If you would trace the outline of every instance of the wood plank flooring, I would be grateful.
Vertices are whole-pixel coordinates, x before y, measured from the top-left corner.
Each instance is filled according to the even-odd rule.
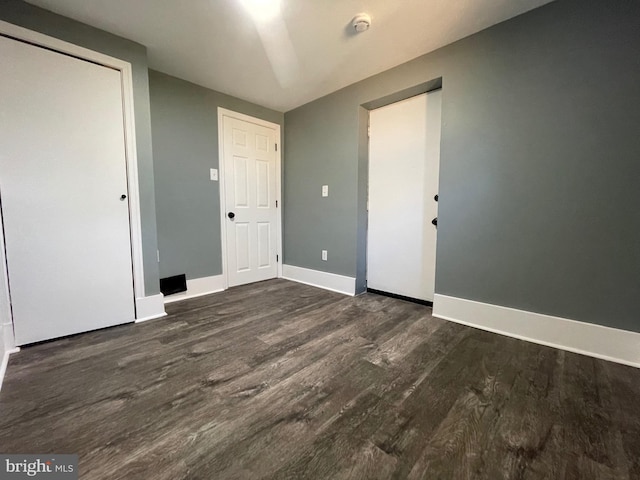
[[[116,327],[30,347],[11,357],[0,400],[0,453],[79,453],[82,479],[580,479],[640,479],[640,370],[528,343],[433,318],[429,307],[371,294],[352,298],[279,279],[167,305],[169,317],[141,324]]]

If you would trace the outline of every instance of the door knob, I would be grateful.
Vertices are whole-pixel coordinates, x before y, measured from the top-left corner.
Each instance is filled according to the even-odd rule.
[[[128,197],[124,194],[122,194],[120,198],[121,201],[123,201]]]
[[[434,197],[434,201],[438,202],[438,199],[439,197],[437,193]]]
[[[229,212],[228,214],[228,218],[232,220],[234,219],[235,215],[235,213],[233,212]]]
[[[433,219],[432,219],[431,223],[435,226],[437,227],[438,220],[437,217]]]

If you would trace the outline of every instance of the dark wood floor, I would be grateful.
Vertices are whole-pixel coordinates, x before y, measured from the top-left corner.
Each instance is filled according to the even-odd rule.
[[[428,307],[370,294],[352,298],[279,279],[168,305],[169,317],[143,324],[123,326],[30,347],[12,356],[0,399],[0,453],[79,453],[82,479],[464,479],[640,479],[640,370],[524,342],[432,318]]]

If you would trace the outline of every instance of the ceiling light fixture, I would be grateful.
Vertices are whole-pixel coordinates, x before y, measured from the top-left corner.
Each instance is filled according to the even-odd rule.
[[[369,29],[371,25],[371,16],[365,13],[360,13],[354,17],[352,21],[352,25],[354,28],[356,33],[361,33]]]
[[[256,23],[266,23],[272,21],[280,15],[281,11],[280,0],[240,0],[240,2],[251,16]]]

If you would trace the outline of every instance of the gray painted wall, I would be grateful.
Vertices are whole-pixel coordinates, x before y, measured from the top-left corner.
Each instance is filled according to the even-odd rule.
[[[219,168],[218,153],[218,127],[217,108],[220,107],[256,117],[278,124],[283,125],[284,115],[257,105],[154,71],[149,71],[154,154],[158,240],[160,252],[160,278],[185,273],[191,279],[222,274],[221,250],[219,182],[212,182],[209,178],[209,168]]]
[[[363,230],[366,220],[366,165],[362,134],[366,124],[360,105],[442,76],[443,92],[439,220],[436,289],[437,293],[626,329],[640,332],[640,136],[637,131],[640,124],[640,2],[623,1],[559,0],[286,113],[284,253],[287,264],[358,277],[361,286],[366,247]],[[330,184],[330,198],[320,197],[320,185]],[[320,249],[329,250],[329,262],[320,261]]]
[[[146,48],[141,45],[17,0],[0,0],[0,19],[68,42],[130,62],[133,70],[134,105],[142,232],[143,256],[146,295],[159,294],[158,267],[156,256],[157,245],[153,163],[149,104],[149,92]]]

